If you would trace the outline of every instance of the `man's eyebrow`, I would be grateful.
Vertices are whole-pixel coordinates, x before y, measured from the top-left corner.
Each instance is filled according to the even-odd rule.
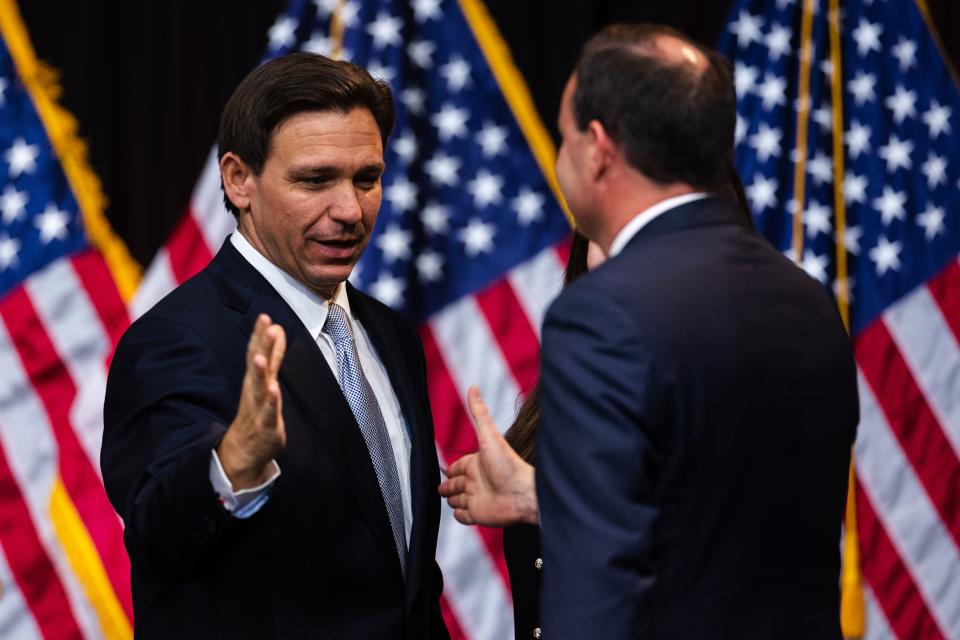
[[[290,168],[289,175],[294,178],[322,176],[334,176],[344,173],[360,173],[383,172],[386,165],[382,162],[376,162],[363,165],[352,171],[348,168],[342,166],[330,165],[310,165]]]

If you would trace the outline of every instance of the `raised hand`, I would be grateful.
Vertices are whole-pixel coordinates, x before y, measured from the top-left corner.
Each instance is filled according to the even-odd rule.
[[[255,486],[266,480],[271,470],[271,462],[286,446],[286,436],[282,413],[282,397],[276,377],[285,352],[285,334],[281,325],[273,324],[267,315],[261,314],[257,319],[248,346],[246,358],[246,369],[237,414],[217,448],[217,455],[235,491]]]
[[[534,483],[534,468],[520,457],[503,438],[493,421],[477,387],[473,386],[468,392],[468,407],[477,432],[479,450],[461,458],[446,470],[448,478],[439,487],[440,495],[446,497],[449,505],[454,508],[454,517],[462,523],[501,526],[520,523],[538,524],[539,520]]]

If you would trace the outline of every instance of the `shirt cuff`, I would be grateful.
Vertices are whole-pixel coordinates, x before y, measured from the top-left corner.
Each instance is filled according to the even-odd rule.
[[[269,490],[280,475],[280,469],[275,460],[270,460],[273,470],[268,479],[259,485],[235,492],[223,468],[216,451],[212,449],[209,470],[209,477],[212,485],[225,509],[235,517],[242,519],[248,518],[255,514],[269,500]]]

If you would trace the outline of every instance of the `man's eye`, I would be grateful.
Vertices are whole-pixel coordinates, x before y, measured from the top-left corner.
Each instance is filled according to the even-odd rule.
[[[380,178],[380,174],[363,174],[355,177],[355,184],[362,187],[367,188],[371,188],[376,185]]]

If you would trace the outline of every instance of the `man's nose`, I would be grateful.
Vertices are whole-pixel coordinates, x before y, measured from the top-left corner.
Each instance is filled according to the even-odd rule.
[[[331,195],[333,199],[329,204],[328,212],[331,218],[345,225],[350,225],[358,223],[362,218],[362,210],[359,201],[357,190],[353,184],[348,181],[343,181],[334,191]]]

